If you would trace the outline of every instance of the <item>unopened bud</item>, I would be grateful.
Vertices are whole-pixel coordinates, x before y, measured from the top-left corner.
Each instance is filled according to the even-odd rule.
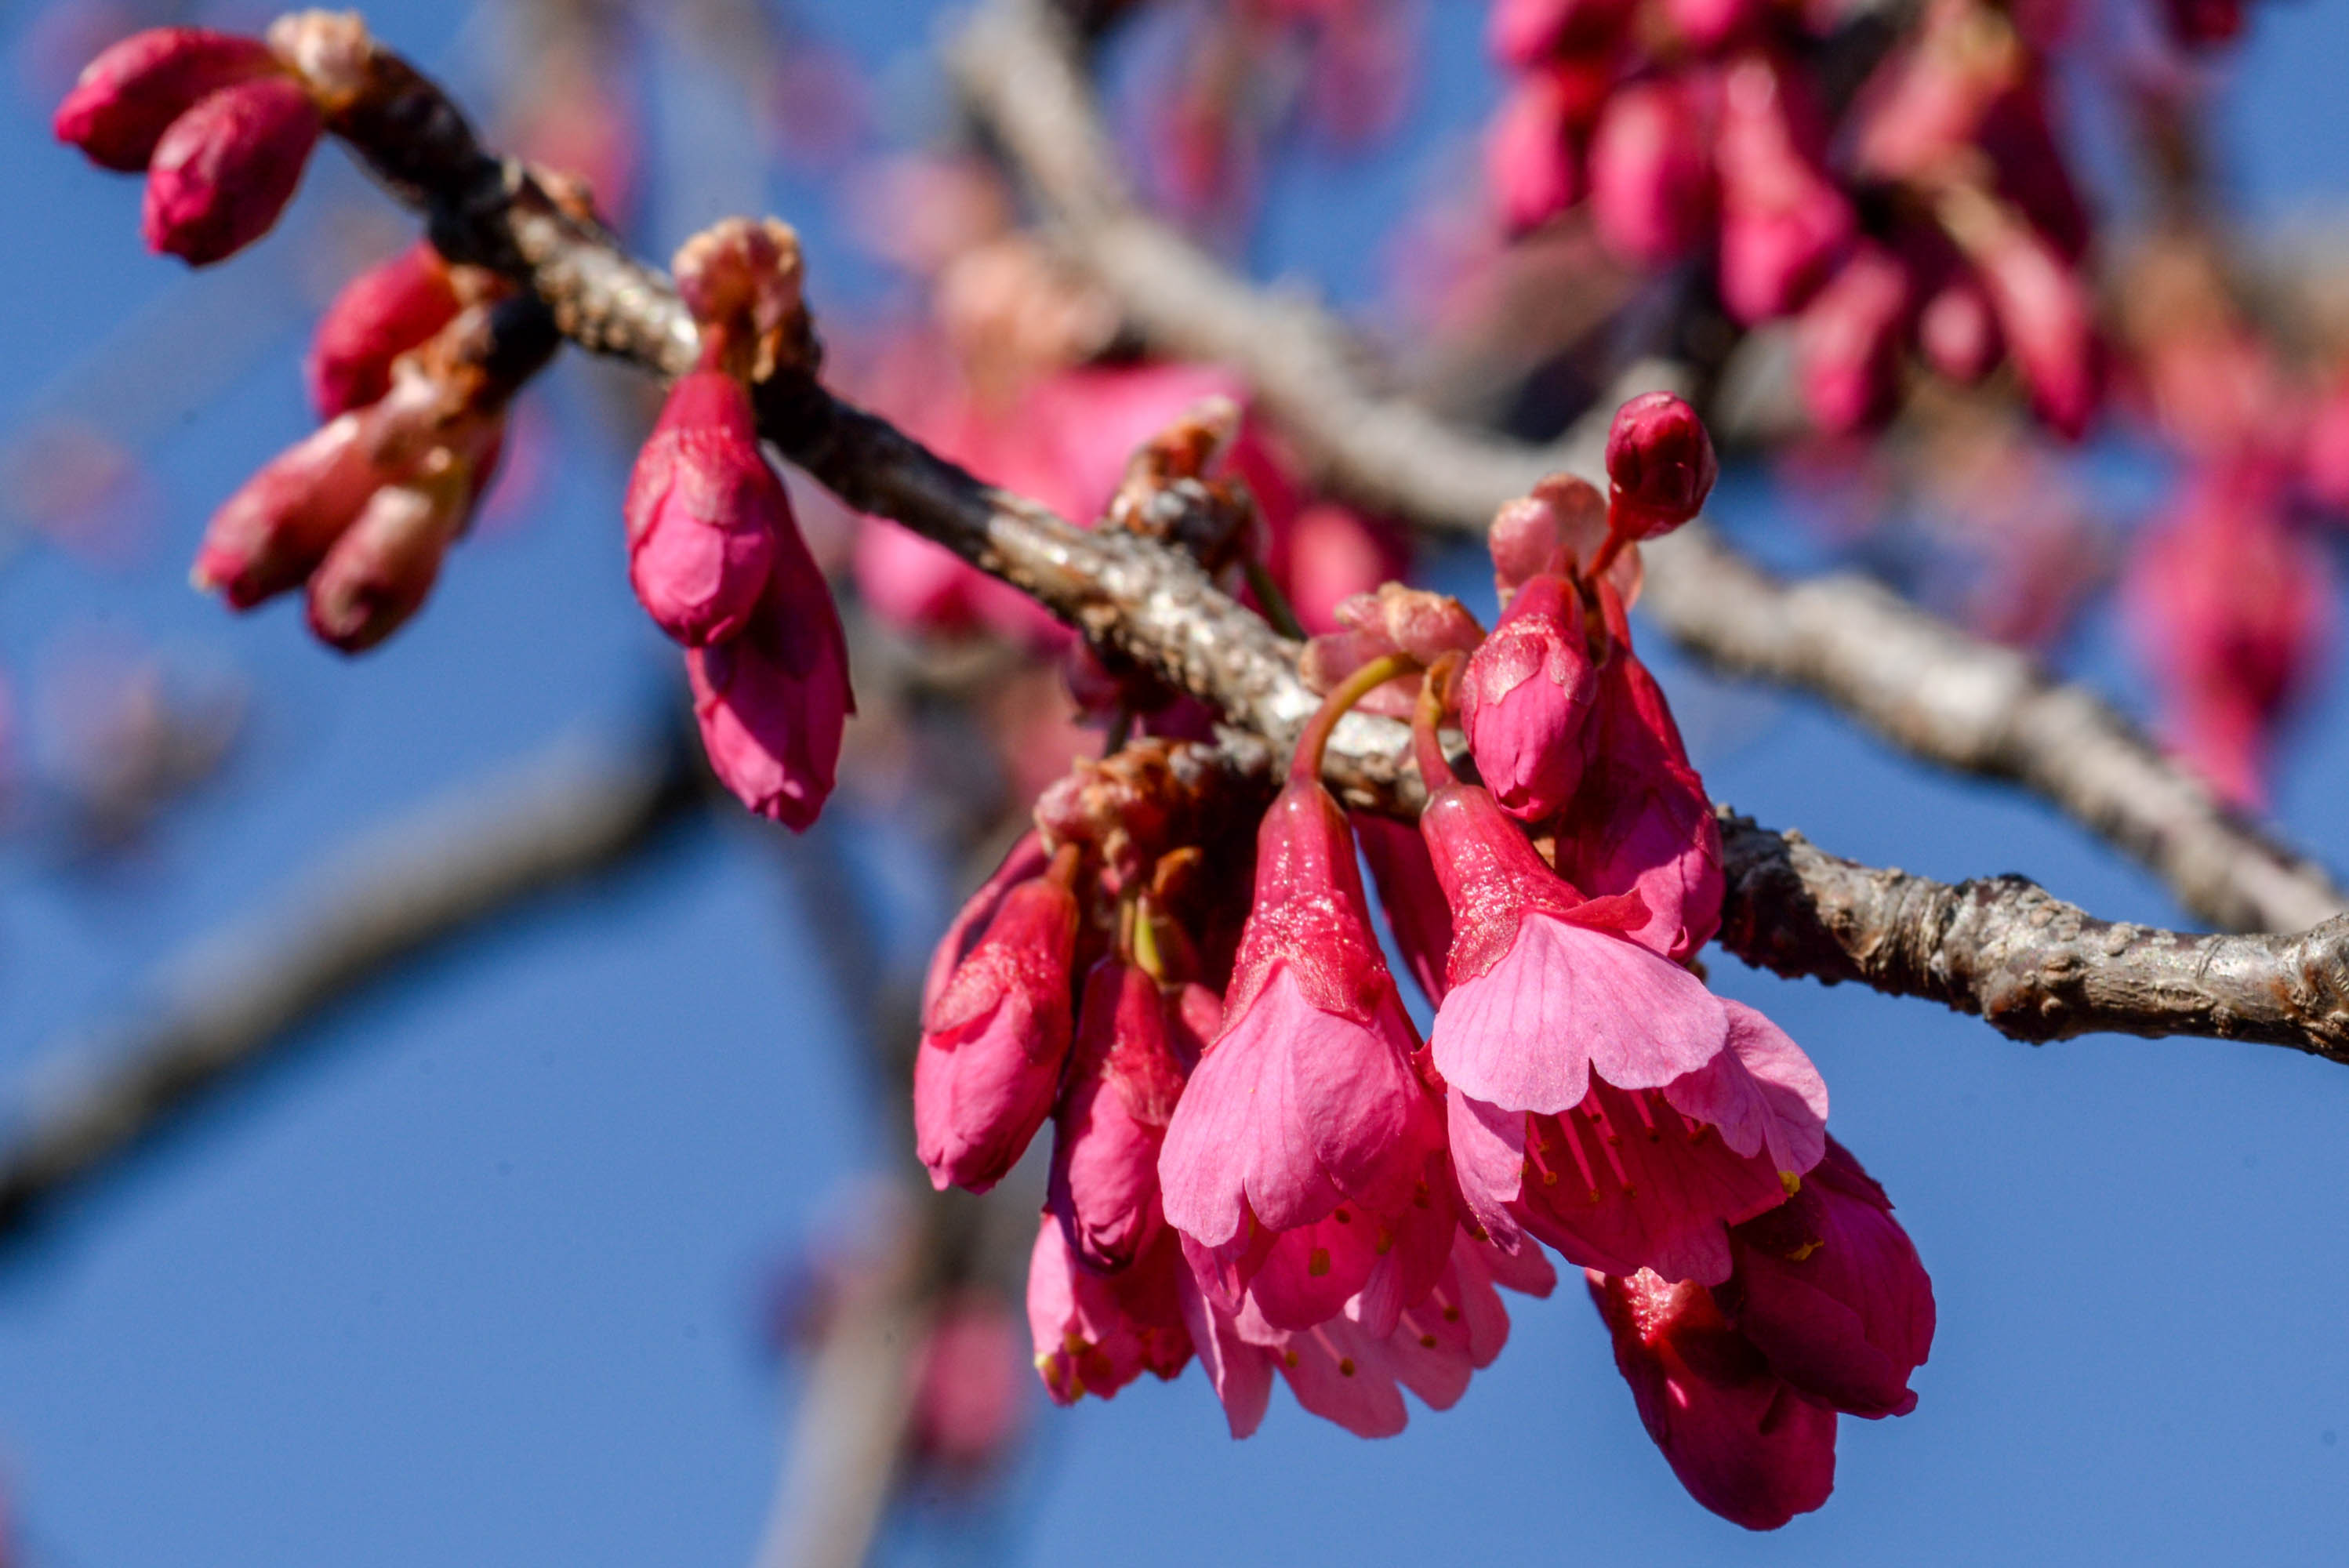
[[[430,471],[408,483],[387,486],[374,492],[352,526],[336,542],[310,581],[307,607],[310,628],[320,640],[348,655],[372,649],[413,616],[430,592],[449,548],[462,529],[474,489],[469,466],[445,452]]]
[[[142,224],[150,249],[179,255],[193,266],[223,260],[268,232],[292,196],[324,126],[318,107],[300,85],[282,75],[245,80],[211,94],[173,121],[156,146],[150,166]]]
[[[420,241],[398,255],[354,277],[337,294],[316,327],[306,369],[312,397],[320,417],[326,419],[379,400],[391,387],[393,361],[429,340],[456,315],[464,304],[449,266],[429,242]]]
[[[1641,395],[1621,405],[1610,427],[1605,459],[1610,481],[1609,524],[1612,533],[1630,542],[1656,537],[1696,517],[1718,476],[1718,463],[1708,433],[1692,407],[1672,393],[1659,391]]]
[[[283,70],[269,48],[257,39],[193,27],[160,27],[141,31],[103,51],[89,63],[58,108],[53,124],[58,140],[78,147],[95,163],[121,172],[144,170],[168,128],[200,100],[225,88]]]
[[[723,640],[740,633],[759,602],[774,560],[776,534],[794,526],[783,488],[760,451],[748,394],[740,383],[717,370],[698,370],[678,380],[636,464],[625,501],[631,581],[642,603],[667,633],[688,647]]]
[[[231,608],[244,611],[302,583],[352,522],[383,478],[372,462],[362,418],[355,414],[336,418],[277,457],[246,481],[212,517],[191,574],[199,590],[220,593]]]

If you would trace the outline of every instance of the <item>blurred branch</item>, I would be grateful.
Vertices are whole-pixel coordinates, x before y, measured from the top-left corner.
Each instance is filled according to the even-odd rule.
[[[21,1237],[42,1207],[88,1181],[178,1122],[237,1077],[283,1055],[318,1019],[367,985],[538,899],[629,864],[662,827],[698,801],[700,779],[680,740],[618,758],[566,745],[510,776],[472,786],[405,820],[396,822],[319,866],[274,908],[201,944],[167,970],[152,1013],[109,1034],[57,1051],[51,1070],[59,1080],[0,1152],[0,1240]]]
[[[2019,782],[2157,873],[2193,915],[2232,929],[2299,930],[2349,906],[2349,898],[2319,866],[2231,813],[2122,716],[2085,688],[2054,681],[2026,655],[1970,635],[1856,573],[1836,573],[1789,585],[1765,573],[1701,523],[1645,546],[1651,569],[1646,608],[1680,646],[1720,668],[1812,692],[1905,751],[1949,768]],[[1553,447],[1532,449],[1449,426],[1409,401],[1377,391],[1341,326],[1309,300],[1261,293],[1133,204],[1070,40],[1042,0],[988,0],[950,51],[963,89],[1040,196],[1053,231],[1149,338],[1170,352],[1219,361],[1238,370],[1328,482],[1365,504],[1433,527],[1480,535],[1495,510],[1546,472],[1568,468],[1602,481],[1603,418]]]
[[[892,518],[1025,591],[1090,637],[1220,708],[1227,722],[1221,748],[1194,748],[1191,762],[1261,777],[1289,746],[1318,700],[1296,675],[1296,648],[1219,591],[1188,556],[1114,528],[1083,531],[1032,502],[978,480],[876,418],[835,400],[805,367],[787,367],[758,388],[761,433],[855,509]],[[393,188],[429,213],[436,242],[466,260],[499,265],[536,291],[573,340],[672,376],[691,365],[696,330],[664,276],[622,253],[598,227],[560,211],[526,170],[489,158],[440,91],[387,52],[377,51],[378,88],[335,127]],[[1873,924],[1826,925],[1850,965],[1837,975],[1919,992],[1951,928],[1928,900],[1894,896]],[[1328,752],[1327,777],[1354,802],[1411,817],[1422,799],[1402,726],[1356,712],[1342,722]],[[1835,909],[1845,893],[1829,860],[1803,862],[1788,849],[1794,879],[1743,877],[1725,935],[1729,951],[1764,953],[1782,925]],[[1885,657],[1883,638],[1930,633],[1952,657],[1980,646],[1911,610],[1869,616],[1863,600],[1849,622],[1816,629],[1863,671]],[[2079,955],[2079,944],[2048,914],[2050,899],[2023,923],[2041,932],[2050,975]],[[2164,1019],[2164,1026],[2234,1030],[2234,1004],[2217,992],[2209,1008]],[[1985,649],[1958,669],[2010,670],[2009,655]],[[1922,700],[1947,703],[1968,694],[1963,680],[1928,687]],[[1870,955],[1905,948],[1921,955],[1914,965],[1871,965]],[[2117,1026],[2144,1029],[2149,1021],[2141,1005],[2113,1011]],[[2085,1006],[2072,1011],[2067,1026],[2101,1027],[2101,1015]],[[2271,857],[2269,846],[2243,836],[2244,855]],[[2125,774],[2139,755],[2152,767],[2150,748],[2111,762]],[[1924,992],[1948,1000],[1971,994],[1947,985]],[[1883,872],[1894,891],[1928,886]],[[2209,833],[2241,833],[2214,814]],[[2005,950],[2010,958],[2030,947],[2019,935]],[[2319,963],[2331,952],[2319,943],[2306,950]],[[2137,810],[2124,790],[2114,791],[2119,808]]]
[[[2295,935],[2197,935],[2097,920],[2018,875],[1972,879],[1954,885],[1842,860],[1819,850],[1798,833],[1777,833],[1722,810],[1728,889],[1720,943],[1749,964],[1787,976],[1857,983],[1889,994],[1928,998],[1982,1018],[2009,1037],[2036,1043],[2101,1032],[2152,1037],[2191,1035],[2286,1046],[2335,1061],[2349,1062],[2349,914]]]

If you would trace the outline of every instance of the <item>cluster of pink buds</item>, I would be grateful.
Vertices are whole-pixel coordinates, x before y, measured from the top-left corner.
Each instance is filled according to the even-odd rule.
[[[1723,889],[1718,827],[1661,695],[1631,648],[1624,603],[1638,583],[1637,544],[1694,516],[1715,473],[1709,439],[1684,403],[1655,395],[1625,406],[1609,443],[1610,494],[1562,477],[1502,511],[1492,534],[1506,615],[1489,637],[1456,601],[1390,584],[1343,607],[1342,628],[1309,645],[1306,676],[1327,694],[1247,852],[1243,830],[1184,783],[1185,748],[1140,741],[1048,791],[1031,834],[962,913],[934,960],[916,1080],[916,1141],[935,1183],[982,1190],[1002,1178],[1049,1119],[1056,1126],[1048,1208],[1033,1258],[1029,1305],[1040,1372],[1062,1404],[1201,1359],[1237,1436],[1255,1429],[1278,1374],[1304,1408],[1366,1436],[1402,1429],[1404,1389],[1445,1408],[1500,1351],[1509,1322],[1495,1286],[1547,1295],[1557,1281],[1543,1243],[1587,1272],[1648,1430],[1698,1501],[1745,1526],[1771,1528],[1826,1498],[1837,1417],[1905,1414],[1933,1331],[1930,1284],[1880,1191],[1826,1133],[1826,1089],[1801,1048],[1753,1008],[1713,995],[1689,963],[1718,925]],[[1345,812],[1319,779],[1330,732],[1354,707],[1413,718],[1417,763],[1430,794],[1418,827]],[[1437,1008],[1423,1043],[1375,937],[1356,851],[1368,860],[1398,948]],[[1443,738],[1455,717],[1480,779],[1460,779]]]
[[[1909,350],[1941,376],[1969,384],[2010,359],[2044,419],[2075,436],[2093,414],[2098,391],[2090,297],[2079,270],[2089,225],[2050,130],[2048,49],[2064,7],[2009,8],[1986,0],[1931,0],[1916,32],[1882,62],[1837,124],[1815,66],[1835,22],[1826,12],[1748,0],[1495,0],[1490,37],[1516,78],[1487,143],[1490,177],[1510,227],[1524,231],[1585,202],[1599,239],[1626,264],[1652,270],[1711,253],[1722,304],[1742,324],[1795,317],[1802,388],[1816,422],[1832,432],[1859,429],[1891,411]]]
[[[492,273],[448,264],[421,242],[414,249],[356,278],[331,305],[315,337],[308,371],[322,427],[261,469],[214,513],[197,554],[191,580],[240,611],[306,583],[308,622],[317,638],[345,653],[361,653],[384,640],[421,609],[449,550],[468,526],[502,452],[510,398],[535,365],[498,365],[491,355],[494,308],[507,286]]]
[[[674,385],[634,469],[625,502],[630,578],[641,603],[665,632],[683,646],[705,749],[719,778],[752,810],[802,830],[813,822],[833,787],[846,717],[854,710],[844,636],[829,586],[799,531],[782,482],[760,447],[750,388],[786,362],[804,362],[814,350],[802,296],[802,265],[796,235],[786,224],[730,219],[688,242],[673,261],[678,289],[701,334],[698,364]]]
[[[148,175],[142,226],[149,247],[200,266],[223,260],[267,233],[290,200],[329,118],[355,97],[369,45],[357,16],[313,11],[282,17],[263,39],[191,27],[161,27],[137,33],[92,59],[56,114],[54,132],[103,168]]]

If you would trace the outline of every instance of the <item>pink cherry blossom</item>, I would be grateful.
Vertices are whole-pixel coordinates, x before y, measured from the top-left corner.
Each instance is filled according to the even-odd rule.
[[[1728,1324],[1702,1285],[1668,1283],[1649,1271],[1615,1278],[1590,1270],[1586,1275],[1593,1300],[1612,1334],[1617,1367],[1630,1387],[1642,1423],[1684,1487],[1703,1506],[1748,1530],[1773,1530],[1824,1504],[1833,1489],[1837,1413],[1773,1374],[1761,1354]]]
[[[1164,1380],[1177,1376],[1192,1356],[1191,1337],[1184,1321],[1182,1290],[1189,1278],[1175,1233],[1163,1229],[1127,1269],[1106,1277],[1083,1266],[1071,1251],[1061,1225],[1048,1214],[1043,1218],[1031,1255],[1027,1305],[1038,1370],[1053,1402],[1071,1406],[1088,1394],[1106,1399],[1147,1371]]]
[[[1867,427],[1889,413],[1897,387],[1899,357],[1910,307],[1909,270],[1889,252],[1873,244],[1861,247],[1805,310],[1797,324],[1795,343],[1803,399],[1816,426],[1829,434],[1848,434]]]
[[[1666,265],[1692,253],[1712,231],[1717,198],[1704,115],[1696,94],[1674,78],[1659,78],[1626,86],[1610,97],[1593,134],[1588,164],[1592,216],[1602,242],[1628,263],[1651,267]]]
[[[1724,82],[1722,129],[1714,150],[1722,191],[1720,289],[1723,303],[1736,320],[1752,325],[1798,311],[1824,280],[1856,228],[1851,204],[1821,170],[1807,131],[1806,107],[1793,102],[1796,88],[1785,72],[1757,54],[1733,66]]]
[[[1440,1119],[1411,1062],[1418,1042],[1377,946],[1345,816],[1317,780],[1300,775],[1276,799],[1259,829],[1253,907],[1242,935],[1220,1034],[1195,1068],[1172,1119],[1159,1164],[1167,1222],[1209,1250],[1249,1247],[1252,1224],[1275,1233],[1320,1222],[1349,1202],[1367,1216],[1393,1216],[1410,1205],[1442,1138]]]
[[[926,1012],[915,1068],[914,1099],[917,1151],[938,1191],[953,1184],[983,1193],[1009,1171],[1050,1112],[1071,1035],[1071,967],[1080,911],[1066,879],[1073,873],[1074,851],[1063,850],[1050,873],[1022,882],[1007,894],[981,939]]]

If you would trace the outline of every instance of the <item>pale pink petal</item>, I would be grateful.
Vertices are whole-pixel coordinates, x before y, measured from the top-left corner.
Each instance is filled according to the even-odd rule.
[[[1803,1049],[1756,1009],[1725,998],[1721,1003],[1729,1019],[1728,1049],[1697,1070],[1663,1086],[1664,1099],[1683,1114],[1713,1124],[1729,1148],[1744,1156],[1766,1150],[1776,1171],[1797,1175],[1816,1166],[1825,1147],[1828,1097],[1823,1079]]]
[[[1242,1341],[1229,1316],[1216,1310],[1199,1288],[1190,1270],[1185,1270],[1178,1282],[1182,1315],[1197,1357],[1226,1411],[1228,1428],[1234,1439],[1247,1439],[1259,1427],[1268,1404],[1271,1381],[1271,1356],[1263,1348]]]
[[[1462,1198],[1471,1215],[1498,1247],[1513,1252],[1519,1248],[1521,1232],[1511,1209],[1522,1188],[1525,1162],[1526,1114],[1503,1110],[1464,1096],[1455,1084],[1447,1093],[1447,1127],[1454,1166]]]

